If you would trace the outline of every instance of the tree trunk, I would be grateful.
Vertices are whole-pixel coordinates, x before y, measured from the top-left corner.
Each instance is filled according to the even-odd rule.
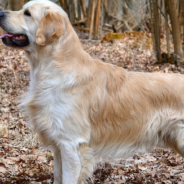
[[[95,28],[94,35],[94,39],[97,39],[98,32],[99,26],[99,22],[100,10],[101,4],[101,0],[97,0],[97,6],[96,11],[96,15],[95,19],[96,17],[95,24]]]
[[[6,9],[6,8],[8,4],[8,0],[0,0],[0,9],[1,11],[5,9]]]
[[[170,56],[170,40],[169,36],[170,32],[169,33],[168,19],[168,9],[166,3],[167,0],[164,0],[164,9],[165,23],[166,35],[167,49],[167,53],[169,58]]]
[[[160,41],[160,20],[159,11],[158,0],[151,0],[151,6],[152,22],[153,20],[152,24],[153,40],[154,44],[154,48],[158,62],[161,62],[161,56]]]
[[[94,18],[95,10],[96,0],[93,0],[92,5],[91,19],[90,23],[89,32],[89,38],[91,41],[92,37],[93,29],[94,22]]]
[[[175,0],[167,0],[166,3],[168,9],[168,13],[170,18],[172,30],[173,39],[174,47],[174,53],[180,56],[181,57],[183,56],[183,52],[181,38],[180,30],[180,26],[177,12]]]
[[[28,1],[26,0],[18,0],[20,1],[15,0],[11,0],[10,2],[10,6],[11,10],[16,11],[21,9],[23,5]]]

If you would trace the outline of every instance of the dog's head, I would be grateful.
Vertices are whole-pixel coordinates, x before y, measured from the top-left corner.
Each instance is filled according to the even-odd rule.
[[[67,14],[57,5],[48,0],[33,0],[24,5],[22,10],[18,11],[8,11],[0,12],[0,26],[7,32],[0,36],[0,37],[5,45],[12,47],[27,49],[33,45],[44,46],[53,42],[57,41],[65,32],[65,20],[67,20]]]

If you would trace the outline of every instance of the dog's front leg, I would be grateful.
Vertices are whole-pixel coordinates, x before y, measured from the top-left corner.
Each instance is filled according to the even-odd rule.
[[[64,141],[66,142],[62,142],[61,147],[62,165],[62,174],[63,184],[78,184],[79,177],[81,170],[81,163],[77,149],[77,144],[76,146],[74,142]]]
[[[54,184],[62,184],[62,166],[61,153],[59,149],[55,147],[53,150],[54,154]]]

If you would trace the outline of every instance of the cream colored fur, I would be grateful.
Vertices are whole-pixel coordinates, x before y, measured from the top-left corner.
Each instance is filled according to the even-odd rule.
[[[170,147],[179,153],[184,157],[184,79],[183,75],[174,74],[128,72],[122,68],[117,67],[92,58],[84,51],[76,34],[72,27],[66,14],[60,7],[49,1],[38,0],[27,3],[19,12],[10,12],[6,20],[9,29],[11,33],[24,33],[29,37],[30,45],[24,48],[26,55],[31,67],[30,78],[30,86],[22,102],[25,111],[33,128],[38,134],[42,143],[52,149],[54,153],[54,184],[80,184],[85,183],[86,179],[92,174],[96,157],[119,157],[128,156],[136,151],[151,151],[155,146],[164,147]],[[26,17],[23,13],[28,8],[32,17]]]

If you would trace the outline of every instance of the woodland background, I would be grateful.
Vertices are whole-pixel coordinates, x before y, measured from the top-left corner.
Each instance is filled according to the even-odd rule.
[[[85,50],[92,56],[100,59],[104,62],[110,63],[124,68],[130,71],[157,72],[170,73],[179,73],[184,74],[184,0],[52,0],[62,6],[64,10],[68,13],[70,20],[78,35],[82,43]],[[0,54],[0,183],[53,183],[53,156],[51,151],[42,148],[33,132],[26,126],[27,120],[18,107],[20,97],[27,89],[29,82],[29,65],[24,59],[24,52],[19,50],[13,50],[1,45]],[[110,158],[98,164],[92,178],[89,179],[89,184],[111,184],[133,183],[140,184],[155,183],[159,184],[170,183],[184,184],[184,159],[179,155],[170,150],[155,149],[152,153],[142,154],[138,153],[128,158],[116,159]],[[9,9],[18,11],[27,0],[0,0],[0,10]]]
[[[89,34],[89,39],[98,39],[100,35],[104,34],[106,32],[112,32],[116,33],[119,32],[121,33],[127,31],[146,31],[152,33],[153,43],[155,52],[158,62],[169,60],[169,61],[174,59],[178,62],[183,62],[184,48],[184,0],[52,0],[56,3],[62,6],[67,13],[73,26],[78,30],[84,31]],[[6,9],[17,10],[21,9],[22,5],[29,0],[0,0],[0,9]],[[167,53],[162,54],[161,49],[161,45],[162,29],[165,29],[165,37],[167,44]],[[170,37],[172,34],[172,42],[174,47],[174,51],[171,57],[170,42],[171,41]],[[122,36],[118,34],[108,35],[106,36],[108,37],[118,38]]]

